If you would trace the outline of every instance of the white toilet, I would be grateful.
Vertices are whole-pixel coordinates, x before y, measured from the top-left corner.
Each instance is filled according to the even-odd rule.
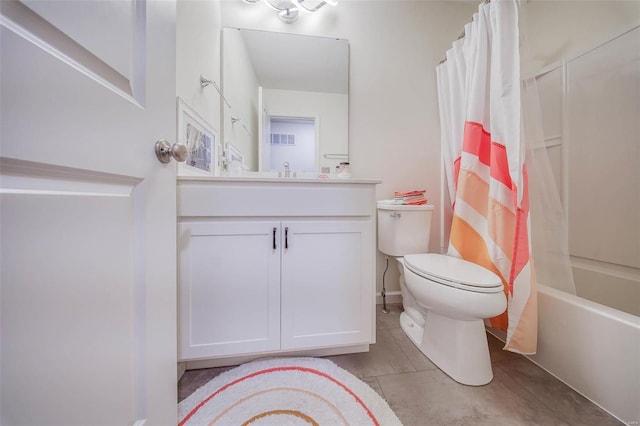
[[[500,315],[506,309],[507,303],[500,278],[494,273],[478,265],[453,257],[427,252],[433,205],[416,206],[379,204],[378,209],[378,249],[383,253],[397,260],[400,273],[400,281],[404,310],[400,317],[401,328],[418,348],[439,368],[459,383],[477,386],[489,383],[493,377],[483,319]]]

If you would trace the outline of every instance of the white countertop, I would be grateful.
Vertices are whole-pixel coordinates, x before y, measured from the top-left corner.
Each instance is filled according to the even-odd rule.
[[[311,178],[307,177],[293,178],[268,177],[258,176],[241,176],[237,177],[225,176],[177,176],[178,183],[213,182],[247,182],[258,183],[262,182],[275,183],[301,183],[324,184],[380,184],[382,180],[376,179],[346,178],[338,178],[334,177],[324,178]]]

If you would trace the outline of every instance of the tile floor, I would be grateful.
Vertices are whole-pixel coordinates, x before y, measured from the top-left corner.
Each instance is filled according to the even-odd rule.
[[[616,419],[520,355],[503,351],[501,342],[489,335],[489,344],[495,377],[490,384],[478,387],[471,387],[458,384],[438,369],[412,344],[399,327],[399,316],[402,310],[402,305],[389,305],[390,313],[384,314],[378,305],[377,318],[377,343],[371,346],[369,352],[328,357],[332,361],[361,379],[372,387],[386,400],[405,426],[418,425],[572,425],[622,425]],[[218,368],[187,371],[178,384],[178,397],[182,400],[215,376],[233,367]]]

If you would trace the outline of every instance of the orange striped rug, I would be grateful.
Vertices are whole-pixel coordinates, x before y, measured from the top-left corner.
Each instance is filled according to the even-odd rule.
[[[317,358],[274,358],[247,363],[219,375],[203,386],[179,404],[179,425],[346,425],[402,425],[387,403],[374,390],[351,374],[328,360]]]

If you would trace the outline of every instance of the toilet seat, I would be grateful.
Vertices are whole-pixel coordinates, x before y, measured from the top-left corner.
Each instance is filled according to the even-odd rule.
[[[431,253],[422,253],[420,254],[413,254],[404,256],[404,264],[410,271],[431,281],[463,290],[480,293],[496,293],[503,292],[503,284],[499,277],[493,272],[473,263],[457,258],[449,256]]]

